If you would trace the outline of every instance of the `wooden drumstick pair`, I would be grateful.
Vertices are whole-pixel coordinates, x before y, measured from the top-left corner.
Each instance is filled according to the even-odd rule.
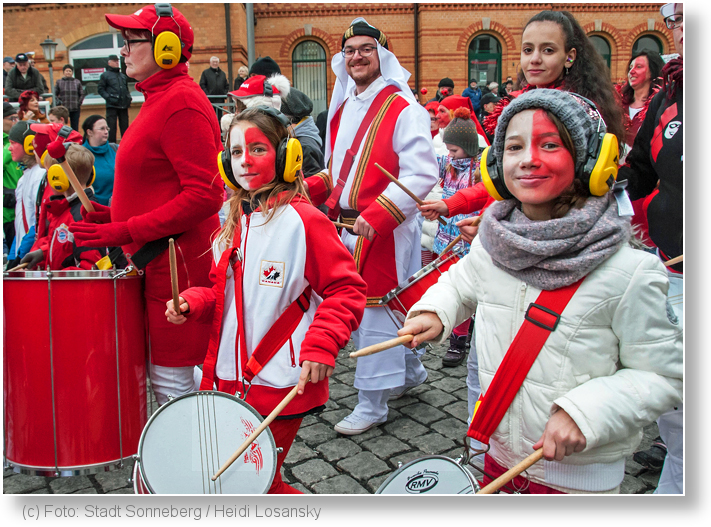
[[[211,478],[214,481],[245,452],[252,442],[254,442],[261,433],[266,429],[297,394],[298,383],[254,431],[235,452]],[[311,376],[309,373],[306,380],[306,383],[310,382]]]
[[[87,212],[95,212],[94,208],[86,194],[82,186],[79,182],[71,167],[65,158],[62,162],[59,163],[63,169],[70,183],[81,202]]]
[[[414,200],[418,205],[423,205],[423,201],[406,187],[396,178],[386,170],[377,163],[374,163],[374,167],[375,166],[404,192]],[[443,225],[446,225],[446,221],[443,217],[438,217],[438,221]]]
[[[172,293],[174,308],[177,314],[180,315],[179,291],[177,267],[176,255],[174,243],[174,238],[169,238],[169,254],[170,270]]]

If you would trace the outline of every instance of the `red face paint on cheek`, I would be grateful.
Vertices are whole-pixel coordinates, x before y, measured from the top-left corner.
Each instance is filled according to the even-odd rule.
[[[246,165],[243,177],[249,181],[249,186],[250,190],[255,190],[273,181],[276,175],[275,163],[276,157],[276,150],[262,131],[255,127],[251,127],[245,130],[245,140],[246,144],[245,161]]]
[[[543,109],[539,109],[534,112],[532,123],[533,127],[533,133],[531,153],[532,159],[541,164],[541,170],[546,171],[555,181],[562,180],[565,184],[564,189],[571,184],[574,176],[574,162],[573,157],[563,144],[558,129]]]

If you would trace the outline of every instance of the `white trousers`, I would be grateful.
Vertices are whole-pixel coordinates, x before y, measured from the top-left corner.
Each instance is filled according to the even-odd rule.
[[[198,390],[202,379],[202,370],[196,366],[178,367],[168,367],[155,365],[151,363],[149,369],[151,383],[158,405],[162,405],[168,402],[169,396],[176,397]]]
[[[387,400],[391,389],[419,385],[427,379],[427,372],[417,357],[408,349],[403,346],[398,347],[358,359],[354,385],[359,391],[359,402],[353,413],[362,418],[373,420],[383,420],[388,414]],[[395,254],[398,282],[402,282],[420,269],[421,263],[420,237],[421,233],[419,223],[413,219],[395,228],[394,232],[395,242]],[[352,335],[356,349],[383,342],[397,337],[398,328],[389,316],[384,307],[366,308],[360,326]],[[341,238],[349,252],[354,253],[357,237],[344,230]],[[371,255],[372,259],[379,255]]]
[[[683,405],[664,413],[657,421],[661,437],[667,448],[667,453],[662,471],[655,494],[683,494]],[[668,300],[683,329],[683,276],[668,271],[670,285],[668,293]]]
[[[481,388],[478,373],[478,360],[475,343],[476,337],[476,330],[474,325],[471,341],[470,349],[467,360],[467,378],[466,382],[468,391],[468,425],[471,424],[475,405],[481,394]],[[483,448],[483,443],[470,437],[470,450],[478,450]],[[481,463],[483,463],[483,453],[475,458]],[[471,324],[475,324],[474,320]]]

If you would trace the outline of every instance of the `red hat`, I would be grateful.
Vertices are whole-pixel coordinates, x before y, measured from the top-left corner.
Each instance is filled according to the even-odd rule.
[[[431,101],[433,102],[430,102],[425,105],[425,109],[436,114],[440,103],[436,101]]]
[[[229,93],[229,95],[238,98],[244,98],[256,96],[265,96],[270,97],[273,95],[279,95],[279,89],[265,80],[268,79],[263,75],[256,75],[245,80],[238,90]],[[269,93],[270,89],[272,93]]]
[[[458,108],[468,108],[473,116],[474,112],[472,103],[470,98],[461,96],[452,95],[452,96],[447,97],[439,103],[444,106],[452,112]]]
[[[109,25],[120,30],[130,29],[139,30],[148,30],[155,36],[164,31],[171,31],[177,34],[183,44],[182,55],[187,61],[191,57],[194,40],[194,34],[192,29],[185,17],[175,7],[171,7],[172,11],[172,16],[157,16],[155,5],[149,5],[139,9],[131,15],[106,14],[105,16]]]
[[[30,129],[36,133],[33,143],[35,151],[38,156],[42,157],[49,143],[55,141],[59,136],[59,131],[66,126],[59,123],[52,123],[48,124],[31,124]],[[82,135],[77,132],[77,131],[70,129],[71,131],[65,141],[80,144],[82,144],[83,140]]]

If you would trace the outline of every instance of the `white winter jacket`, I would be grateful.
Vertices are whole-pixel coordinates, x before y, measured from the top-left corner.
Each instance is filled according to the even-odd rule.
[[[542,461],[527,470],[530,480],[564,491],[572,489],[597,492],[614,489],[624,478],[624,458],[634,452],[642,437],[642,428],[663,413],[681,402],[683,373],[682,330],[666,301],[668,285],[667,273],[660,261],[650,254],[625,246],[588,275],[564,311],[557,329],[550,335],[515,398],[492,437],[490,454],[499,464],[510,468],[533,452],[532,447],[541,437],[549,417],[559,408],[563,408],[576,423],[586,438],[586,450],[564,458],[561,462]],[[477,237],[468,255],[449,269],[410,311],[409,318],[423,312],[436,312],[445,327],[438,340],[442,343],[455,327],[476,312],[476,347],[481,385],[484,394],[524,319],[527,306],[536,300],[541,291],[497,268]]]

